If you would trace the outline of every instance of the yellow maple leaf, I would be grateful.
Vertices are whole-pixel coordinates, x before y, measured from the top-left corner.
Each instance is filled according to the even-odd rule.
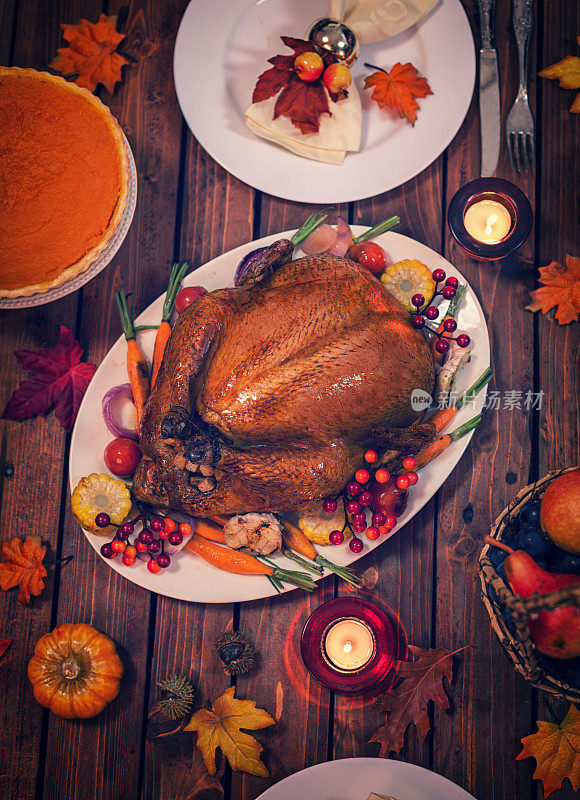
[[[566,268],[553,260],[548,266],[539,268],[540,275],[539,280],[544,286],[529,292],[533,302],[524,308],[534,313],[540,310],[544,314],[557,305],[556,318],[561,326],[577,320],[580,314],[580,258],[566,255]]]
[[[576,89],[580,88],[580,57],[572,56],[566,56],[561,60],[551,65],[539,72],[539,76],[551,79],[558,79],[561,87],[567,89]],[[580,93],[578,93],[572,105],[569,110],[574,113],[580,113]],[[577,41],[580,46],[580,36],[577,36]]]
[[[258,730],[276,723],[266,711],[257,708],[254,701],[234,699],[235,688],[231,687],[212,704],[212,711],[201,709],[194,713],[184,730],[197,732],[197,746],[200,750],[209,773],[213,776],[216,771],[215,756],[216,748],[219,747],[233,769],[251,773],[258,776],[268,777],[269,773],[260,758],[262,747],[251,735],[242,732],[241,728],[248,730]]]
[[[541,721],[537,721],[538,731],[522,739],[523,751],[517,756],[518,760],[532,757],[536,759],[537,765],[533,777],[543,782],[545,797],[560,787],[564,778],[568,777],[575,792],[580,786],[580,711],[572,704],[565,718],[559,725]]]

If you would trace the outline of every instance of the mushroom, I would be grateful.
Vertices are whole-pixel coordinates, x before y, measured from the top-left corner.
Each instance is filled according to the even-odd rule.
[[[247,548],[258,554],[267,555],[275,552],[281,548],[282,540],[282,531],[280,523],[275,516],[269,513],[248,513],[233,516],[228,520],[223,529],[226,545],[235,549]]]

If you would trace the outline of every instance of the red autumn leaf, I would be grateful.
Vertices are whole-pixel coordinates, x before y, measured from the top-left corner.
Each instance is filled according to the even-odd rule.
[[[12,639],[0,639],[0,659],[2,658],[5,653],[10,647],[13,641]]]
[[[126,36],[116,31],[117,17],[102,14],[96,24],[82,18],[77,25],[62,24],[63,37],[71,46],[57,49],[58,54],[48,66],[66,76],[78,75],[75,81],[78,85],[94,91],[98,83],[103,83],[111,94],[114,90],[115,84],[122,79],[121,70],[122,66],[129,63],[124,57],[115,51],[119,44]]]
[[[42,348],[36,351],[21,350],[14,353],[19,364],[27,371],[32,373],[32,377],[21,382],[19,388],[14,392],[2,414],[2,418],[17,421],[25,420],[40,414],[47,414],[53,405],[55,413],[62,427],[69,432],[72,430],[80,405],[89,383],[96,370],[95,364],[87,363],[80,363],[83,351],[67,327],[61,326],[59,343],[53,348]]]
[[[417,730],[419,741],[423,741],[430,728],[428,713],[428,703],[432,699],[442,712],[449,707],[449,701],[443,686],[443,677],[452,682],[453,656],[465,648],[452,652],[442,649],[421,649],[409,644],[409,648],[415,660],[411,661],[397,661],[396,666],[396,676],[405,679],[397,686],[382,697],[382,708],[389,713],[387,724],[379,728],[369,741],[380,743],[380,757],[388,757],[391,750],[398,753],[404,746],[405,731],[410,724],[414,724]]]
[[[548,266],[539,268],[540,276],[539,280],[544,286],[530,292],[533,302],[524,309],[534,312],[541,310],[542,314],[546,314],[552,307],[557,306],[555,316],[560,326],[578,320],[580,312],[580,257],[566,256],[566,268],[553,260]]]
[[[25,540],[16,537],[10,541],[2,543],[1,554],[3,560],[0,564],[0,587],[4,592],[17,586],[19,586],[18,601],[24,604],[30,604],[31,595],[38,596],[44,588],[43,578],[48,574],[42,563],[47,547],[43,546],[40,537],[32,536],[27,536]]]
[[[294,62],[297,56],[305,52],[318,51],[313,42],[282,36],[283,43],[294,51],[293,55],[276,55],[268,60],[274,66],[260,75],[253,92],[252,103],[261,102],[280,93],[275,105],[274,119],[286,115],[303,134],[318,132],[320,115],[325,114],[332,116],[328,102],[328,96],[321,79],[310,82],[305,82],[299,78],[294,68]],[[326,66],[337,59],[330,53],[320,53]]]
[[[411,63],[403,64],[397,62],[390,71],[380,70],[365,78],[365,88],[374,88],[371,98],[377,102],[380,108],[387,107],[396,109],[402,118],[406,118],[414,126],[416,119],[416,111],[420,108],[415,98],[423,98],[429,95],[433,94],[426,79],[419,75],[418,71]]]

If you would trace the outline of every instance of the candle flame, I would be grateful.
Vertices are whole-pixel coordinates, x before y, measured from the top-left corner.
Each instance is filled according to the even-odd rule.
[[[352,648],[352,642],[350,641],[346,641],[344,645],[344,652],[347,653],[351,652]]]
[[[498,214],[491,214],[487,219],[486,223],[485,232],[485,236],[491,236],[493,232],[493,226],[498,220]]]

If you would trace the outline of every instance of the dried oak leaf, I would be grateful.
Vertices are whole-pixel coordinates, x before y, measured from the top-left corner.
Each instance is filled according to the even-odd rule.
[[[380,757],[388,757],[391,750],[398,753],[403,747],[405,731],[410,724],[415,724],[419,740],[422,742],[430,728],[428,713],[428,701],[433,700],[442,712],[449,707],[449,701],[443,685],[443,677],[452,682],[453,656],[465,648],[451,652],[444,649],[422,649],[409,644],[409,649],[414,657],[414,661],[398,661],[395,668],[397,677],[404,679],[399,685],[385,694],[381,700],[383,709],[389,713],[387,724],[379,728],[369,741],[380,743]]]
[[[274,107],[274,119],[286,115],[303,134],[318,132],[320,125],[319,119],[322,114],[332,115],[329,106],[326,92],[321,80],[306,82],[299,78],[293,65],[297,55],[317,49],[312,42],[290,37],[282,36],[283,43],[294,51],[293,55],[276,55],[268,60],[274,66],[260,75],[253,92],[252,102],[257,103],[279,94]],[[326,65],[336,59],[329,54],[323,56]]]
[[[21,350],[13,353],[21,367],[32,374],[31,378],[21,382],[18,388],[11,397],[2,414],[2,418],[17,421],[28,419],[39,414],[46,414],[54,403],[55,413],[62,427],[69,432],[72,430],[80,405],[89,383],[96,370],[95,364],[79,362],[84,351],[66,327],[61,326],[59,342],[52,348],[41,348],[36,351]]]
[[[387,107],[397,110],[401,118],[405,118],[414,126],[417,117],[416,112],[420,107],[415,98],[423,98],[433,93],[426,79],[420,75],[415,67],[410,63],[402,64],[398,61],[389,72],[375,67],[378,71],[365,78],[364,88],[374,88],[371,98],[377,102],[380,108]]]
[[[572,704],[566,716],[559,725],[541,721],[537,721],[538,731],[522,739],[523,751],[517,756],[517,760],[532,757],[536,759],[536,769],[532,777],[543,782],[544,793],[546,797],[561,786],[563,779],[568,777],[575,792],[580,788],[580,711]]]
[[[18,601],[24,604],[30,604],[31,595],[38,596],[44,588],[43,578],[48,574],[42,563],[47,547],[42,545],[40,537],[27,536],[24,541],[17,537],[8,542],[2,544],[1,552],[3,560],[0,564],[0,587],[4,592],[19,585]]]
[[[201,709],[195,712],[183,730],[197,732],[197,746],[202,753],[205,764],[210,775],[214,775],[216,771],[215,756],[216,748],[219,747],[233,769],[251,773],[258,776],[268,777],[269,773],[260,758],[262,747],[251,735],[242,732],[241,728],[249,730],[258,730],[276,723],[266,711],[257,708],[254,701],[243,701],[234,698],[235,687],[231,687],[212,704],[212,711]]]
[[[0,639],[0,660],[10,647],[13,641],[12,639]]]
[[[559,79],[559,83],[562,88],[569,89],[580,89],[580,57],[570,56],[566,56],[561,60],[547,67],[539,72],[539,76],[551,79]],[[578,93],[572,105],[569,110],[574,113],[580,113],[580,93]],[[580,46],[580,36],[577,36],[577,41]]]
[[[541,310],[542,314],[546,314],[552,307],[557,306],[555,316],[559,324],[563,325],[578,320],[580,312],[580,258],[566,255],[566,268],[553,260],[548,266],[539,268],[540,276],[539,280],[544,286],[530,292],[533,302],[524,308],[533,312]]]
[[[104,84],[110,93],[113,93],[115,85],[122,78],[121,69],[128,61],[120,53],[114,52],[126,35],[116,32],[117,17],[101,14],[98,22],[94,23],[82,18],[78,24],[62,24],[63,37],[71,46],[57,49],[57,55],[48,66],[66,76],[78,75],[75,82],[80,86],[94,91],[98,83]]]

